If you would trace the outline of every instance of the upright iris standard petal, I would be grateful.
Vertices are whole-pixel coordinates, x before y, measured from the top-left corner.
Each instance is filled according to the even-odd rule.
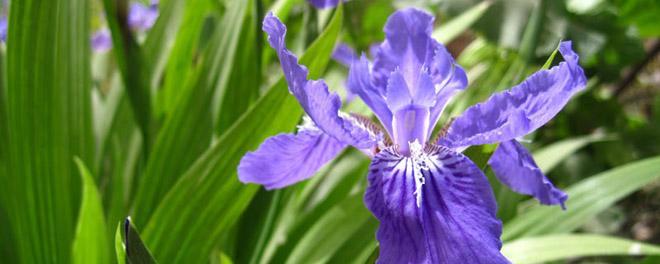
[[[424,146],[428,139],[430,107],[434,104],[434,86],[429,76],[424,72],[420,72],[417,78],[417,88],[408,87],[408,85],[403,74],[396,69],[390,76],[387,88],[387,103],[389,108],[393,113],[392,123],[394,143],[399,146],[399,151],[405,155],[409,155],[409,142],[417,142]]]
[[[519,193],[533,196],[543,204],[548,205],[555,205],[559,204],[563,208],[565,208],[564,202],[568,199],[568,195],[556,188],[537,166],[529,152],[520,143],[515,140],[500,143],[500,144],[488,162],[498,179],[513,190]]]
[[[455,62],[444,46],[433,39],[431,35],[434,18],[428,13],[412,8],[398,11],[389,17],[384,29],[386,36],[386,40],[374,49],[375,57],[372,73],[372,83],[379,95],[387,98],[387,102],[394,119],[406,116],[401,114],[395,114],[399,109],[392,108],[392,102],[403,102],[407,100],[411,102],[407,107],[422,111],[419,106],[424,105],[423,109],[425,122],[415,122],[415,120],[395,120],[399,124],[410,124],[414,123],[425,124],[415,129],[424,130],[423,134],[430,135],[445,106],[453,95],[467,86],[467,75]],[[407,87],[410,97],[391,98],[396,95],[407,95],[402,91],[390,91],[392,80],[399,81],[399,77],[403,78],[405,85],[398,85],[394,87]],[[394,134],[404,134],[398,132],[396,126],[392,125],[390,135],[397,138]],[[405,153],[408,142],[396,142]],[[428,138],[418,141],[423,145]],[[414,104],[410,99],[416,99]],[[405,136],[399,139],[405,140]]]
[[[392,134],[392,129],[391,125],[392,115],[385,101],[384,94],[371,83],[371,74],[369,62],[364,54],[358,60],[353,61],[350,68],[347,83],[347,87],[350,92],[359,96],[362,100],[374,113],[378,118],[388,132],[388,133]]]
[[[433,57],[433,47],[435,43],[430,36],[432,31],[432,26],[434,18],[429,14],[415,9],[405,9],[396,12],[389,17],[384,29],[386,35],[386,39],[380,46],[375,55],[373,72],[376,85],[383,88],[387,86],[389,76],[394,70],[399,69],[402,73],[409,87],[416,87],[417,82],[417,78],[425,63]]]
[[[444,46],[438,44],[435,50],[435,54],[430,64],[430,74],[433,78],[433,81],[436,85],[436,100],[435,104],[431,109],[430,119],[432,124],[436,124],[441,114],[451,98],[458,92],[466,88],[468,84],[467,76],[465,72],[454,60]],[[433,130],[434,126],[431,125],[429,133]]]
[[[537,72],[518,85],[506,91],[494,94],[486,101],[469,108],[460,116],[456,118],[448,130],[446,136],[439,141],[440,144],[451,147],[460,147],[472,145],[486,144],[510,140],[528,134],[546,123],[556,115],[567,103],[574,94],[584,88],[586,84],[586,78],[582,69],[578,63],[578,56],[571,48],[571,42],[560,42],[559,51],[566,60],[558,65],[548,70],[542,70]]]
[[[321,9],[334,7],[338,5],[341,0],[308,0],[310,4],[311,4],[315,7]]]
[[[365,204],[380,222],[377,235],[380,245],[379,263],[486,263],[490,264],[509,263],[499,251],[501,246],[501,222],[497,220],[495,200],[486,177],[467,157],[442,147],[436,147],[420,155],[408,157],[401,156],[394,151],[387,149],[381,152],[372,161],[368,178],[369,186],[365,195]],[[417,192],[421,192],[421,201],[417,197]]]
[[[289,134],[281,134],[268,139],[254,152],[247,153],[242,159],[238,168],[238,175],[241,182],[248,183],[254,183],[264,185],[266,189],[282,188],[306,179],[314,175],[324,164],[333,159],[347,146],[321,131],[312,129],[312,130],[300,130],[297,135]]]
[[[281,65],[291,93],[296,97],[305,111],[319,128],[326,133],[340,141],[362,149],[369,148],[376,143],[377,137],[361,126],[348,116],[339,116],[339,111],[341,107],[341,101],[339,97],[336,93],[330,93],[327,86],[323,80],[307,80],[308,70],[303,66],[299,64],[296,56],[286,49],[285,42],[286,27],[282,24],[280,20],[270,12],[263,21],[263,29],[268,35],[268,40],[271,46],[275,49],[280,60]]]

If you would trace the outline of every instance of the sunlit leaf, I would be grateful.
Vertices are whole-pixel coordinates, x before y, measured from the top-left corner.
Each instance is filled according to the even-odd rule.
[[[97,189],[94,179],[82,160],[76,158],[75,161],[78,167],[82,182],[82,201],[79,212],[75,236],[73,244],[73,263],[81,264],[90,263],[111,263],[110,246],[110,241],[106,234],[106,222],[104,217],[101,197]]]
[[[660,255],[660,246],[648,244],[620,238],[598,235],[582,234],[568,234],[564,235],[551,235],[547,236],[523,238],[503,244],[502,252],[512,263],[521,264],[526,264],[545,263],[564,259],[593,256],[623,256]]]

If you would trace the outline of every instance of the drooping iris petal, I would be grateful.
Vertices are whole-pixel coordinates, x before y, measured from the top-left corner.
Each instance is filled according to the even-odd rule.
[[[339,116],[339,111],[341,107],[341,101],[339,97],[336,93],[330,93],[327,86],[323,80],[307,80],[308,70],[303,66],[299,64],[296,56],[286,49],[285,42],[286,28],[282,22],[270,12],[263,21],[263,29],[268,35],[268,40],[270,44],[276,51],[290,91],[298,100],[304,110],[321,130],[340,141],[354,146],[361,149],[369,148],[375,144],[377,139],[376,135],[371,134],[368,130],[363,128],[348,116]]]
[[[103,52],[108,50],[113,47],[112,46],[112,40],[110,32],[106,29],[101,29],[103,30],[96,31],[93,35],[91,39],[91,46],[94,52]]]
[[[248,183],[254,183],[264,185],[266,189],[282,188],[306,179],[314,175],[324,164],[333,159],[346,147],[346,144],[338,141],[332,137],[318,130],[300,130],[297,135],[289,134],[280,134],[269,138],[254,152],[247,153],[242,159],[238,168],[238,175],[241,182]]]
[[[567,103],[571,96],[586,86],[586,78],[582,69],[578,63],[578,56],[571,48],[571,41],[560,43],[559,50],[565,61],[550,69],[536,72],[520,84],[506,91],[494,94],[487,101],[475,105],[469,108],[460,116],[456,118],[448,130],[446,136],[440,139],[439,144],[454,148],[472,145],[486,144],[510,140],[528,134],[546,123],[556,115]]]
[[[529,152],[520,143],[515,140],[511,140],[500,143],[497,149],[488,162],[498,179],[514,191],[519,193],[533,196],[543,204],[548,205],[555,205],[559,204],[563,208],[565,208],[564,203],[567,199],[568,195],[556,188],[537,166]]]
[[[153,1],[148,7],[140,3],[135,3],[131,4],[129,11],[128,18],[128,24],[131,28],[139,30],[147,30],[151,28],[154,24],[157,19],[159,14],[158,7],[158,1]]]
[[[392,114],[385,102],[383,95],[372,83],[369,62],[364,54],[357,60],[353,61],[350,68],[346,85],[349,91],[354,94],[357,94],[362,100],[374,113],[379,119],[387,131],[391,134],[392,132],[391,124]]]
[[[389,149],[381,151],[372,161],[368,178],[369,186],[365,194],[365,204],[381,223],[376,236],[380,244],[380,252],[378,263],[505,263],[509,263],[500,252],[501,244],[499,237],[501,233],[501,223],[496,217],[496,206],[494,197],[486,177],[467,157],[442,147],[437,147],[419,156],[404,157]],[[421,182],[416,178],[415,171],[421,172],[424,178]],[[421,190],[421,202],[417,197],[417,189]]]
[[[333,7],[337,6],[341,0],[307,0],[315,7],[321,9]]]

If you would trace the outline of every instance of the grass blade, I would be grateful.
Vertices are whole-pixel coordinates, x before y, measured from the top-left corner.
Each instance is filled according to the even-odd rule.
[[[145,173],[140,181],[135,202],[136,227],[144,227],[153,211],[166,193],[176,182],[180,177],[210,144],[212,133],[212,117],[210,107],[214,94],[220,89],[219,84],[228,78],[233,62],[233,55],[242,27],[242,23],[249,1],[232,1],[227,8],[226,14],[216,28],[204,54],[205,62],[192,77],[192,81],[187,84],[194,85],[187,89],[171,115],[160,132],[148,161]]]
[[[488,9],[492,3],[491,1],[484,1],[467,10],[458,16],[447,22],[441,25],[433,32],[432,37],[442,43],[447,43],[451,41],[457,37],[465,31],[479,19]]]
[[[660,156],[649,158],[629,164],[621,166],[588,178],[565,190],[569,197],[566,203],[567,210],[562,212],[560,207],[537,206],[527,212],[520,214],[505,225],[503,232],[502,239],[506,241],[522,237],[558,233],[567,233],[575,230],[600,212],[606,209],[619,200],[649,183],[660,178]]]
[[[186,87],[185,83],[191,73],[194,69],[194,58],[203,26],[203,22],[207,16],[206,12],[209,8],[209,0],[191,0],[189,4],[184,7],[183,23],[186,27],[180,27],[165,70],[164,86],[161,92],[162,94],[159,99],[160,112],[171,113],[177,102],[185,92],[185,89],[191,88],[190,84]]]
[[[159,10],[158,19],[150,30],[148,35],[143,45],[145,63],[148,67],[149,86],[154,91],[161,76],[171,45],[172,40],[177,33],[177,29],[181,23],[181,17],[184,9],[198,4],[190,1],[180,0],[161,0],[159,3]],[[189,28],[194,25],[184,24]]]
[[[572,154],[589,144],[596,142],[611,139],[599,134],[591,135],[572,138],[559,141],[535,151],[533,154],[534,159],[541,170],[545,173],[549,172]]]
[[[106,235],[106,228],[101,197],[96,187],[94,179],[89,171],[81,160],[77,158],[75,160],[81,176],[83,189],[82,194],[82,199],[73,247],[73,263],[97,263],[101,264],[106,263],[110,263],[110,248],[109,239]]]
[[[150,82],[148,68],[145,63],[144,55],[129,27],[127,18],[128,6],[128,0],[103,0],[106,17],[112,36],[113,52],[119,68],[129,100],[133,109],[135,118],[142,131],[145,146],[149,146],[149,133],[151,114]]]
[[[564,259],[591,256],[611,256],[616,255],[621,256],[660,255],[660,246],[642,243],[635,241],[619,238],[599,235],[581,234],[568,234],[566,235],[552,235],[548,236],[524,238],[503,244],[502,252],[512,263],[523,264],[545,263]]]
[[[126,259],[125,258],[126,263],[133,264],[153,264],[158,263],[152,255],[150,251],[143,242],[138,232],[132,224],[130,217],[124,220],[122,228],[122,237],[123,245],[122,249],[124,250],[123,253],[119,252],[118,255],[119,256],[125,255]]]
[[[3,200],[10,198],[12,202],[6,205],[10,220],[10,226],[16,238],[13,248],[18,252],[20,263],[70,263],[73,237],[80,190],[73,157],[78,156],[87,164],[92,164],[94,143],[92,132],[90,99],[89,34],[89,1],[80,0],[62,1],[21,0],[12,2],[9,20],[10,25],[7,40],[7,82],[6,97],[7,123],[9,138],[5,147],[9,150],[9,173],[1,174]]]
[[[298,122],[302,112],[294,97],[290,96],[282,80],[272,88],[208,150],[204,154],[179,180],[162,201],[144,230],[145,241],[152,248],[155,257],[173,262],[188,263],[199,263],[207,260],[209,255],[221,239],[223,234],[233,225],[245,208],[258,188],[256,185],[244,185],[238,181],[236,171],[240,158],[246,151],[255,149],[265,138],[279,132],[292,130]],[[341,28],[342,10],[338,8],[331,22],[324,32],[302,57],[301,61],[307,64],[313,76],[318,76],[327,65]],[[251,131],[250,135],[244,132]]]

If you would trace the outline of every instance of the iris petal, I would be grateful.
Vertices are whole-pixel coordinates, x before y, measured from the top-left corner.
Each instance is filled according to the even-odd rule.
[[[384,29],[386,35],[386,39],[376,51],[374,63],[374,80],[377,86],[385,89],[390,75],[395,69],[401,71],[409,87],[416,87],[418,74],[426,62],[430,60],[433,56],[433,52],[434,40],[430,37],[434,18],[428,13],[415,9],[403,9],[392,14],[388,19]]]
[[[565,60],[558,65],[548,70],[542,70],[535,73],[518,85],[506,91],[494,94],[487,101],[475,105],[467,109],[461,116],[457,117],[449,128],[445,137],[440,139],[439,144],[455,148],[473,145],[487,144],[506,141],[523,136],[535,130],[549,121],[566,105],[571,96],[585,87],[586,83],[586,78],[582,69],[578,63],[578,56],[571,48],[571,41],[560,43],[559,50]]]
[[[515,139],[501,143],[488,162],[498,179],[513,190],[519,193],[533,196],[543,204],[550,205],[560,204],[565,209],[564,203],[567,199],[568,195],[556,188],[537,166],[529,152],[519,143]]]
[[[381,223],[376,236],[380,243],[380,253],[378,263],[509,263],[500,252],[501,244],[499,237],[501,233],[501,223],[496,217],[496,206],[494,197],[486,176],[466,157],[443,147],[438,147],[427,154],[415,157],[403,157],[389,149],[380,152],[372,162],[368,178],[369,186],[365,194],[365,204]],[[423,176],[422,186],[416,182],[415,171],[421,172]],[[421,190],[421,204],[417,201],[416,192]]]
[[[350,68],[347,83],[347,87],[350,92],[359,96],[362,100],[374,113],[379,119],[387,131],[391,134],[392,132],[391,124],[392,114],[387,106],[383,95],[380,90],[373,85],[371,81],[371,75],[369,63],[365,55],[362,55],[359,60],[354,60]]]
[[[321,9],[333,7],[337,6],[341,0],[307,0],[315,7]]]
[[[359,59],[358,56],[354,50],[349,46],[343,43],[339,43],[335,48],[332,55],[332,59],[340,63],[346,67],[350,67],[353,62],[354,61]]]
[[[467,76],[461,67],[456,64],[453,58],[443,45],[431,37],[434,18],[430,14],[413,8],[398,11],[390,16],[385,26],[386,40],[374,49],[375,58],[373,69],[373,84],[381,95],[385,94],[393,72],[399,72],[403,77],[407,86],[411,90],[410,94],[418,99],[425,98],[429,101],[430,119],[427,134],[431,133],[442,111],[449,100],[457,91],[464,89],[467,85]],[[430,91],[422,90],[420,94],[416,89],[427,86],[429,83],[433,87]]]
[[[272,189],[285,187],[306,179],[314,175],[324,164],[333,159],[345,148],[346,144],[342,143],[318,130],[302,130],[297,134],[280,134],[267,139],[255,152],[247,153],[242,159],[238,168],[238,175],[241,182],[248,183],[254,183],[264,185],[266,189]]]
[[[323,80],[307,80],[308,72],[307,68],[299,64],[297,57],[286,48],[285,44],[286,26],[270,12],[265,18],[263,22],[263,29],[268,35],[268,40],[271,46],[275,49],[280,60],[281,66],[288,84],[289,90],[298,100],[304,110],[321,130],[340,141],[354,146],[361,149],[369,148],[376,143],[377,137],[355,123],[349,118],[340,117],[339,112],[341,105],[340,97],[335,93],[330,93],[326,84]]]

